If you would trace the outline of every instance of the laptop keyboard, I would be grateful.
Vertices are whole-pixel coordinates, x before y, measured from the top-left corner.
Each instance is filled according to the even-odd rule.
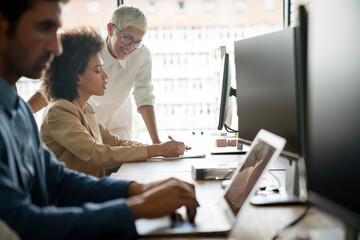
[[[171,227],[172,228],[177,228],[181,226],[182,227],[188,226],[189,227],[194,227],[195,225],[194,221],[190,221],[187,217],[186,215],[186,217],[179,213],[175,211],[175,212],[170,215]]]
[[[180,214],[176,212],[175,212],[171,214],[170,217],[171,224],[171,228],[174,228],[180,226],[184,221],[184,220],[181,214]]]
[[[205,226],[214,226],[214,224],[219,226],[223,224],[223,223],[228,221],[225,216],[216,203],[213,204],[206,205],[198,208],[196,217],[194,221],[190,221],[187,216],[185,207],[183,207],[174,212],[170,215],[170,224],[171,228],[186,227],[196,227],[197,225],[195,221],[200,224],[202,227]]]

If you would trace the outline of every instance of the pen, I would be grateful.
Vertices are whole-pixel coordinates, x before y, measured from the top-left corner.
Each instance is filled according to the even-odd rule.
[[[173,137],[169,135],[168,138],[172,141],[176,141]]]
[[[172,141],[176,141],[173,137],[169,135],[168,138]],[[187,151],[191,149],[191,147],[185,146],[185,151]]]

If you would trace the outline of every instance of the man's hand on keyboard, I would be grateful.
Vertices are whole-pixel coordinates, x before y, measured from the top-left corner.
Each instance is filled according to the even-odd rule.
[[[177,209],[184,205],[187,208],[189,220],[193,220],[196,215],[196,209],[199,205],[198,201],[196,200],[195,187],[191,184],[175,178],[171,178],[160,182],[155,187],[153,183],[150,189],[139,194],[130,196],[127,201],[128,204],[132,211],[135,218],[156,218],[171,214]],[[132,193],[135,192],[132,188],[140,188],[136,183],[130,183],[128,192]],[[146,184],[141,187],[146,190]]]

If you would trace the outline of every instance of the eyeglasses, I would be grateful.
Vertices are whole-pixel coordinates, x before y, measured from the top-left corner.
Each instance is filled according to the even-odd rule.
[[[134,44],[134,48],[138,50],[142,48],[144,45],[145,44],[141,41],[135,41],[128,37],[123,35],[123,34],[115,24],[112,24],[119,32],[122,36],[122,43],[128,46],[131,46],[131,44]]]

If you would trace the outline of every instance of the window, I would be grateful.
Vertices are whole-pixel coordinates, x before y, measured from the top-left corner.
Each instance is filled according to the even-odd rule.
[[[87,10],[89,14],[95,14],[99,12],[99,2],[97,1],[91,1],[87,3]]]
[[[246,5],[245,0],[235,0],[235,9],[238,11],[246,11]]]
[[[184,1],[178,1],[178,8],[179,12],[183,12],[184,10]]]
[[[156,115],[159,131],[176,130],[194,130],[215,129],[217,125],[220,93],[222,80],[220,75],[222,67],[220,63],[215,61],[213,57],[214,51],[217,47],[224,45],[231,54],[233,50],[233,42],[241,38],[245,38],[281,29],[283,25],[283,8],[274,8],[274,6],[283,6],[283,0],[270,1],[273,11],[268,15],[262,11],[263,5],[260,1],[260,6],[255,4],[247,5],[247,0],[236,0],[232,1],[235,5],[226,5],[225,1],[205,0],[190,1],[177,1],[171,6],[168,1],[156,1],[156,14],[147,14],[149,22],[149,31],[144,37],[145,44],[151,50],[153,61],[153,69],[152,73],[156,103]],[[143,136],[149,136],[140,115],[135,115],[140,119],[138,128],[144,130]],[[127,4],[137,6],[145,11],[142,7],[141,0],[128,0]],[[235,66],[231,66],[233,81],[232,86],[235,87]],[[170,81],[164,90],[164,79]],[[244,17],[239,17],[238,11],[241,11]],[[164,36],[156,40],[155,35]],[[234,109],[232,115],[236,117],[236,113]],[[158,60],[157,56],[164,56]],[[151,32],[151,37],[146,36]],[[233,121],[235,128],[237,123]],[[179,12],[184,13],[179,16]]]
[[[65,14],[69,14],[70,12],[70,7],[67,3],[66,5],[64,5],[62,9],[64,15]]]
[[[117,0],[103,0],[99,1],[89,0],[73,0],[65,4],[63,8],[62,17],[62,27],[64,29],[77,27],[81,25],[89,25],[93,27],[99,31],[105,38],[107,34],[106,26],[110,18],[111,12],[116,8],[117,4]],[[28,79],[23,77],[16,84],[19,95],[26,101],[40,88],[41,81],[37,80]],[[43,110],[35,114],[34,116],[39,127],[42,119]],[[63,30],[61,29],[58,31],[60,32]]]
[[[283,0],[263,0],[256,4],[251,4],[252,0],[233,0],[229,1],[217,0],[183,0],[169,1],[147,0],[126,0],[125,4],[137,6],[147,15],[149,27],[143,41],[150,50],[152,55],[152,78],[156,100],[156,115],[159,131],[176,130],[202,130],[217,128],[219,102],[221,86],[221,64],[214,59],[214,50],[221,46],[226,46],[228,52],[233,56],[233,41],[281,29],[283,25]],[[106,27],[112,12],[117,6],[117,0],[73,0],[67,3],[63,12],[63,28],[77,27],[81,25],[89,25],[99,30],[105,38],[107,34]],[[40,82],[25,79],[18,82],[17,87],[21,96],[26,100],[39,88]],[[134,130],[134,139],[144,142],[140,137],[148,135],[144,122],[135,109]],[[235,66],[231,66],[232,86],[235,87]],[[39,113],[37,118],[39,124],[43,113]],[[237,116],[234,109],[232,116]]]
[[[149,13],[155,13],[156,11],[156,5],[155,1],[149,1],[148,3],[148,7],[147,8]]]
[[[263,0],[263,7],[265,11],[274,11],[276,7],[276,1],[274,0]]]
[[[214,12],[215,10],[215,4],[214,0],[206,0],[205,3],[205,11],[210,12]]]
[[[298,25],[299,15],[299,9],[300,5],[304,5],[306,8],[312,1],[310,0],[287,0],[288,13],[290,16],[290,17],[286,23],[284,24],[294,26]]]

